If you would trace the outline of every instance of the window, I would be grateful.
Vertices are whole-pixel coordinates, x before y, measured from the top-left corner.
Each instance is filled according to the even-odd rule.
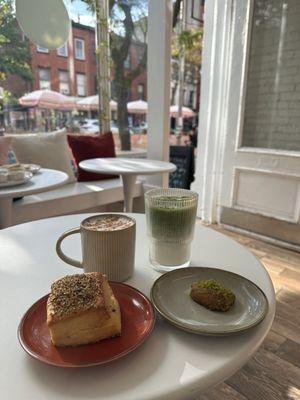
[[[59,76],[59,89],[60,93],[67,95],[71,94],[70,93],[69,77],[69,73],[70,72],[61,70],[58,72]]]
[[[299,67],[300,53],[299,41],[300,37],[299,10],[299,2],[294,2],[290,0],[282,1],[270,8],[263,2],[256,0],[254,4],[254,22],[252,28],[252,37],[250,49],[247,85],[245,103],[244,132],[243,130],[242,146],[249,147],[296,151],[300,151],[299,117],[300,113],[300,71]]]
[[[65,44],[58,48],[57,50],[57,54],[60,56],[64,57],[68,57],[68,50],[67,43],[65,43]]]
[[[85,43],[83,39],[75,38],[75,58],[79,60],[85,60]]]
[[[80,96],[86,96],[86,78],[85,74],[78,73],[76,74],[77,90],[77,95]]]
[[[139,100],[140,99],[144,100],[144,84],[141,83],[137,85],[137,91],[139,96]]]
[[[136,51],[138,63],[140,63],[143,59],[145,51],[146,51],[144,47],[138,46],[136,47]]]
[[[130,69],[131,63],[131,58],[130,53],[128,53],[127,57],[124,62],[124,68]]]
[[[39,71],[39,85],[40,89],[51,89],[51,80],[50,69],[48,68],[39,68],[38,73]]]
[[[36,47],[38,52],[43,53],[49,53],[49,49],[46,48],[42,46],[37,45]]]

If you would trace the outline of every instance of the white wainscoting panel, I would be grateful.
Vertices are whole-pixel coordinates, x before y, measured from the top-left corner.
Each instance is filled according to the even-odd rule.
[[[300,177],[290,175],[290,176],[273,173],[235,168],[235,183],[232,206],[237,209],[253,212],[283,220],[297,223],[299,218],[300,186]]]

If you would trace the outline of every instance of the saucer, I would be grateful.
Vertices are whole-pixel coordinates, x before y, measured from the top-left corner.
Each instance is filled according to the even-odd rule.
[[[174,270],[163,275],[154,282],[151,291],[151,299],[158,312],[169,322],[179,328],[192,333],[199,334],[217,336],[229,335],[247,330],[259,324],[264,318],[268,310],[268,302],[266,296],[258,286],[249,280],[237,274],[224,270],[215,268],[193,267],[187,267]],[[189,294],[191,285],[194,281],[213,279],[225,287],[232,290],[236,297],[234,305],[227,312],[211,311],[192,300]]]

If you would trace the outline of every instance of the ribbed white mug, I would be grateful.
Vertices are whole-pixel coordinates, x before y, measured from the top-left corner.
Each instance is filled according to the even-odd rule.
[[[101,214],[84,219],[81,223],[80,227],[74,228],[62,234],[57,241],[56,246],[56,251],[59,257],[67,263],[76,267],[83,268],[84,272],[99,272],[106,275],[109,280],[122,282],[128,279],[132,276],[134,270],[135,252],[136,223],[134,219],[123,214]],[[85,226],[85,222],[90,222],[94,219],[106,217],[119,217],[127,219],[132,223],[128,226],[123,227],[115,230],[93,230]],[[66,237],[79,232],[81,236],[82,258],[82,262],[79,261],[65,255],[61,248],[61,243]]]

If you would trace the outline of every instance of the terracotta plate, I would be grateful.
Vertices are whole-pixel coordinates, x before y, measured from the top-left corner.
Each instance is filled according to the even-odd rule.
[[[23,317],[18,328],[18,337],[21,345],[26,352],[33,357],[43,362],[53,365],[63,367],[87,367],[107,363],[124,356],[134,350],[143,343],[152,332],[155,322],[155,314],[151,303],[147,297],[134,288],[122,283],[110,282],[113,291],[120,305],[122,322],[122,333],[120,337],[103,340],[95,344],[84,345],[76,347],[63,348],[59,348],[52,345],[46,321],[46,304],[49,294],[43,297],[30,307],[30,308]]]

